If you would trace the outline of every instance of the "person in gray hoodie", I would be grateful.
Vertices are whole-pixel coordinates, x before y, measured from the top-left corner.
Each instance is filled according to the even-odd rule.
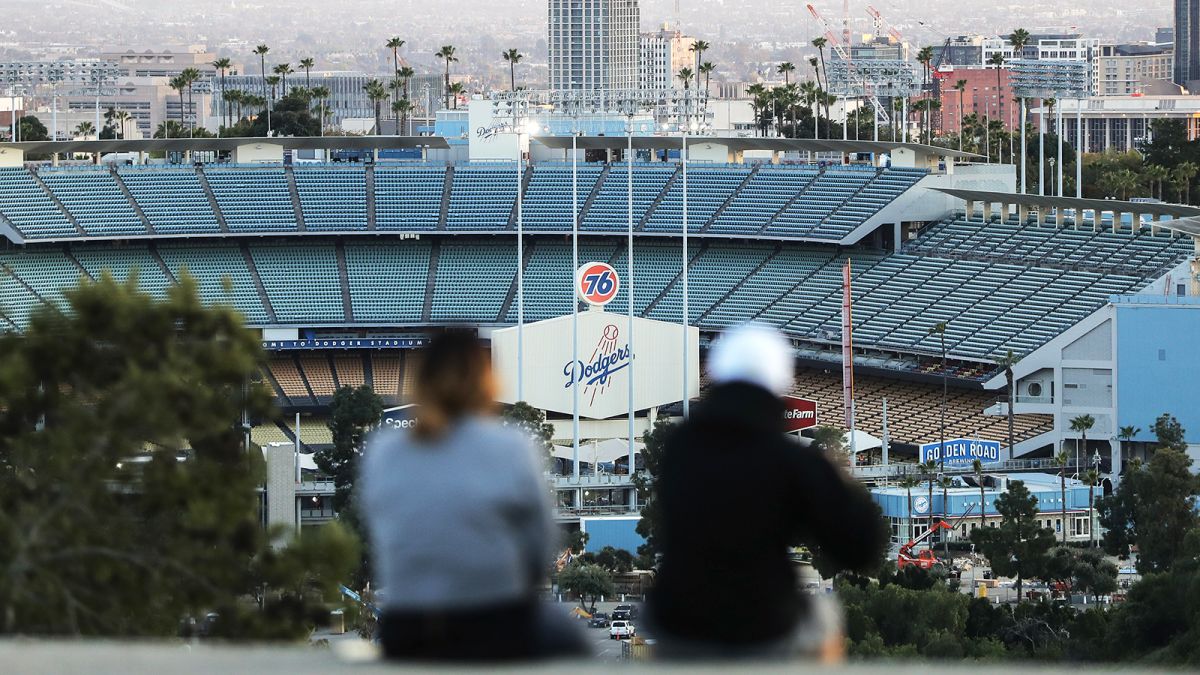
[[[528,659],[578,650],[569,632],[551,625],[534,595],[553,557],[556,535],[541,459],[527,435],[502,425],[492,417],[495,390],[489,354],[474,336],[464,331],[450,331],[435,337],[418,366],[415,387],[419,413],[413,430],[380,430],[369,439],[361,466],[359,497],[371,540],[376,582],[383,592],[380,641],[387,658],[470,661]]]

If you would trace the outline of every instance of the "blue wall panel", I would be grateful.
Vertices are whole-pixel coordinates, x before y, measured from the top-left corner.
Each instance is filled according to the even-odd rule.
[[[583,518],[581,524],[582,529],[590,535],[585,551],[595,553],[607,546],[626,550],[635,555],[639,546],[646,542],[635,530],[640,517],[628,518]]]
[[[1188,443],[1200,443],[1200,351],[1197,347],[1197,339],[1200,335],[1200,304],[1182,303],[1182,299],[1170,298],[1177,303],[1170,306],[1141,306],[1117,305],[1117,386],[1118,426],[1134,426],[1142,429],[1134,441],[1155,441],[1151,428],[1156,418],[1165,412],[1175,415],[1185,429]]]

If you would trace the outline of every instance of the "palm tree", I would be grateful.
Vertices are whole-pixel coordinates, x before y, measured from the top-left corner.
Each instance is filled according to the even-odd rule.
[[[393,112],[395,112],[399,121],[400,127],[397,131],[398,135],[402,134],[402,131],[413,108],[413,103],[407,99],[401,99],[394,102],[392,106]]]
[[[819,103],[821,96],[821,67],[818,63],[816,56],[809,56],[809,65],[812,66],[812,72],[817,80],[816,89],[811,103],[815,105],[812,109],[812,138],[816,138],[821,136],[821,107]]]
[[[706,60],[700,66],[698,72],[699,74],[704,76],[705,86],[704,90],[706,95],[709,93],[710,89],[709,85],[711,73],[715,71],[715,64]]]
[[[931,66],[934,55],[933,49],[930,45],[922,48],[918,51],[917,58],[918,62],[922,64],[922,92],[923,96],[928,96],[927,87],[928,89],[931,73]],[[928,111],[932,109],[929,104],[925,103],[921,108],[922,112],[920,128],[922,129],[920,135],[923,140],[926,134],[926,128],[928,125]],[[925,98],[924,101],[929,101],[929,98]]]
[[[928,484],[928,514],[927,512],[928,529],[932,532],[934,524],[933,495],[934,485],[936,478],[938,465],[935,460],[931,459],[919,465],[922,472]]]
[[[191,124],[191,128],[194,129],[197,123],[193,95],[194,90],[193,85],[202,78],[201,72],[193,66],[185,69],[180,73],[188,92],[188,112],[192,115]]]
[[[226,106],[226,110],[229,120],[228,126],[232,126],[235,122],[235,116],[236,112],[240,106],[239,99],[243,93],[239,90],[236,89],[222,92],[222,99]]]
[[[1023,59],[1023,49],[1031,41],[1031,36],[1029,32],[1021,27],[1013,31],[1009,38],[1009,42],[1013,49],[1013,55],[1015,59]],[[1027,138],[1026,113],[1026,106],[1020,104],[1024,99],[1019,98],[1018,103],[1021,108],[1021,118],[1019,121],[1022,148],[1026,147]]]
[[[182,74],[171,78],[167,84],[178,93],[180,101],[180,121],[182,125],[185,118],[184,90],[189,86]]]
[[[1142,430],[1138,427],[1131,425],[1119,427],[1117,437],[1120,443],[1119,447],[1123,456],[1125,456],[1125,444],[1131,442]],[[1110,471],[1114,470],[1118,467],[1110,467]]]
[[[824,88],[828,88],[829,81],[824,54],[824,49],[828,43],[827,39],[823,37],[819,37],[812,40],[812,45],[818,49],[821,68],[825,84]],[[830,120],[829,109],[829,100],[826,98],[825,107],[825,119]],[[821,84],[819,79],[818,84]]]
[[[409,89],[412,78],[415,76],[415,72],[412,67],[405,65],[406,66],[401,66],[396,75],[402,80],[403,90],[403,99],[411,99]]]
[[[406,43],[406,41],[396,36],[389,38],[385,45],[387,48],[391,50],[393,58],[393,74],[397,74],[399,70],[398,52]]]
[[[133,117],[130,112],[123,110],[118,110],[114,112],[113,118],[117,128],[119,131],[118,137],[125,140],[126,134],[126,123]]]
[[[1062,451],[1054,457],[1055,464],[1059,467],[1060,483],[1061,509],[1061,540],[1064,546],[1066,542],[1067,524],[1067,503],[1065,497],[1065,485],[1066,469],[1070,461],[1070,456],[1066,451]]]
[[[392,52],[393,62],[393,76],[399,79],[399,73],[400,67],[398,59],[398,51],[405,45],[405,41],[397,36],[390,38],[385,45]],[[399,83],[393,79],[392,90],[392,96],[394,100],[399,98],[398,94],[399,88]]]
[[[438,52],[436,52],[435,57],[443,59],[445,64],[445,107],[449,109],[450,105],[451,88],[450,85],[450,69],[451,63],[458,61],[455,55],[455,47],[451,45],[445,45],[440,48]]]
[[[904,475],[899,482],[899,486],[906,490],[907,498],[907,507],[909,530],[907,539],[910,541],[915,538],[915,524],[912,512],[912,488],[919,486],[920,482],[916,477],[909,475]]]
[[[980,529],[986,527],[986,500],[984,482],[984,470],[981,460],[977,459],[972,461],[972,468],[980,493]]]
[[[270,89],[270,97],[268,100],[268,107],[276,98],[277,92],[277,88],[281,83],[281,77],[278,75],[271,75],[266,78]]]
[[[796,70],[796,66],[791,62],[783,62],[777,67],[776,72],[783,75],[785,79],[785,87],[790,83],[790,74]]]
[[[747,93],[751,98],[751,102],[754,118],[756,134],[762,129],[762,113],[767,95],[767,91],[764,85],[760,83],[755,83],[746,88]]]
[[[231,66],[231,60],[227,57],[222,57],[213,61],[211,65],[220,72],[220,82],[222,106],[222,122],[231,127],[232,121],[226,118],[230,118],[229,102],[226,95],[226,72]]]
[[[683,67],[678,73],[676,77],[682,81],[685,90],[689,89],[691,78],[692,80],[694,74],[691,68],[687,67]]]
[[[449,91],[453,96],[452,100],[453,102],[453,109],[457,110],[459,98],[461,96],[466,92],[466,88],[464,84],[460,82],[456,82],[451,84]]]
[[[1151,194],[1161,201],[1162,197],[1162,183],[1170,178],[1170,172],[1165,167],[1155,164],[1149,164],[1143,167],[1142,172],[1143,179],[1147,181],[1148,185],[1151,189]]]
[[[1188,161],[1177,164],[1172,170],[1172,181],[1177,190],[1178,200],[1181,203],[1187,203],[1190,199],[1190,182],[1200,171],[1200,167],[1195,163]]]
[[[265,100],[267,96],[267,73],[265,65],[265,57],[268,52],[269,54],[270,48],[265,44],[260,44],[255,48],[254,53],[260,56],[260,67],[262,79],[262,89],[261,94]]]
[[[1083,476],[1083,481],[1089,488],[1089,506],[1088,510],[1089,516],[1089,547],[1095,546],[1094,533],[1094,519],[1092,515],[1094,510],[1094,491],[1095,487],[1100,481],[1100,475],[1096,469],[1089,469]]]
[[[1005,62],[1004,55],[1000,52],[994,52],[988,60],[987,65],[995,66],[996,84],[997,112],[997,119],[1002,119],[1000,108],[1002,102],[1002,98],[1000,94],[1000,70]],[[998,156],[998,162],[1003,163],[1003,144],[1001,143],[999,147]],[[986,111],[991,106],[985,106]],[[989,149],[989,157],[990,155],[990,147]],[[990,117],[990,110],[988,113]]]
[[[515,65],[525,58],[516,48],[510,48],[502,53],[502,58],[509,64],[510,70],[510,86],[512,91],[516,91],[515,80]]]
[[[179,121],[173,120],[166,120],[161,122],[154,132],[153,137],[157,139],[176,138],[180,138],[185,136],[185,130],[183,126]]]
[[[376,135],[381,135],[381,101],[387,98],[387,92],[382,82],[377,79],[372,79],[363,85],[364,91],[373,104],[375,121],[375,129]]]
[[[294,73],[294,71],[289,63],[283,63],[275,66],[273,70],[274,73],[280,76],[281,80],[281,98],[285,98],[288,94],[287,83],[286,79],[288,75]]]
[[[315,60],[311,57],[305,57],[299,61],[299,65],[305,72],[305,88],[311,91],[311,71],[315,64]]]
[[[1081,436],[1083,448],[1083,457],[1086,461],[1088,451],[1086,433],[1094,427],[1095,419],[1091,414],[1085,414],[1074,417],[1070,421],[1070,429],[1080,434]],[[1077,442],[1076,447],[1076,468],[1081,467],[1080,460],[1079,445]]]
[[[1007,414],[1009,460],[1013,459],[1015,438],[1014,437],[1014,421],[1015,387],[1013,367],[1022,358],[1014,354],[1013,350],[1008,349],[1003,356],[995,358],[996,365],[1004,370],[1009,400]]]
[[[965,117],[964,100],[965,89],[968,81],[964,79],[960,79],[955,82],[954,89],[958,92],[959,102],[959,119],[960,123],[959,138],[959,150],[962,151],[963,147],[963,126],[962,121]]]
[[[703,53],[710,49],[711,45],[707,42],[702,40],[695,40],[689,48],[689,51],[693,52],[695,67],[693,72],[700,73],[701,60]]]
[[[319,111],[320,135],[324,134],[324,113],[327,100],[331,94],[330,89],[326,86],[320,85],[309,90],[311,94],[319,103]]]
[[[88,121],[85,121],[78,124],[73,131],[74,136],[85,137],[95,134],[95,127],[93,123]]]

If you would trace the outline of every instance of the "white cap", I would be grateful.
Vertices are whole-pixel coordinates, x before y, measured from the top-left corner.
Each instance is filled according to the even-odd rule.
[[[729,330],[715,342],[708,355],[707,366],[709,376],[718,383],[733,382],[745,382],[765,388],[777,396],[785,394],[791,389],[794,378],[794,356],[792,347],[778,331],[771,328],[753,324],[747,324]]]

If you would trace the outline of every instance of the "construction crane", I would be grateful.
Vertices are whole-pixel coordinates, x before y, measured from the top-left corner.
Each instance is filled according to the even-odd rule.
[[[868,4],[867,11],[873,22],[874,31],[876,37],[883,37],[884,27],[887,23],[880,12],[872,6]],[[893,26],[887,25],[887,33],[898,43],[903,43],[903,39],[900,33]]]
[[[897,558],[897,569],[903,569],[909,566],[915,566],[925,570],[929,570],[944,566],[944,562],[936,556],[930,547],[915,554],[913,550],[939,530],[953,530],[973,512],[974,504],[958,518],[951,523],[941,520],[935,523],[924,533],[901,546]]]
[[[825,19],[812,4],[807,4],[807,9],[825,30],[824,35],[832,49],[846,64],[848,77],[855,78],[860,75],[854,65],[848,52],[850,48],[848,22],[844,31],[845,48]],[[877,96],[867,90],[865,78],[863,78],[864,84],[864,94],[875,110],[879,120],[884,124],[890,124],[890,118],[887,111]]]

